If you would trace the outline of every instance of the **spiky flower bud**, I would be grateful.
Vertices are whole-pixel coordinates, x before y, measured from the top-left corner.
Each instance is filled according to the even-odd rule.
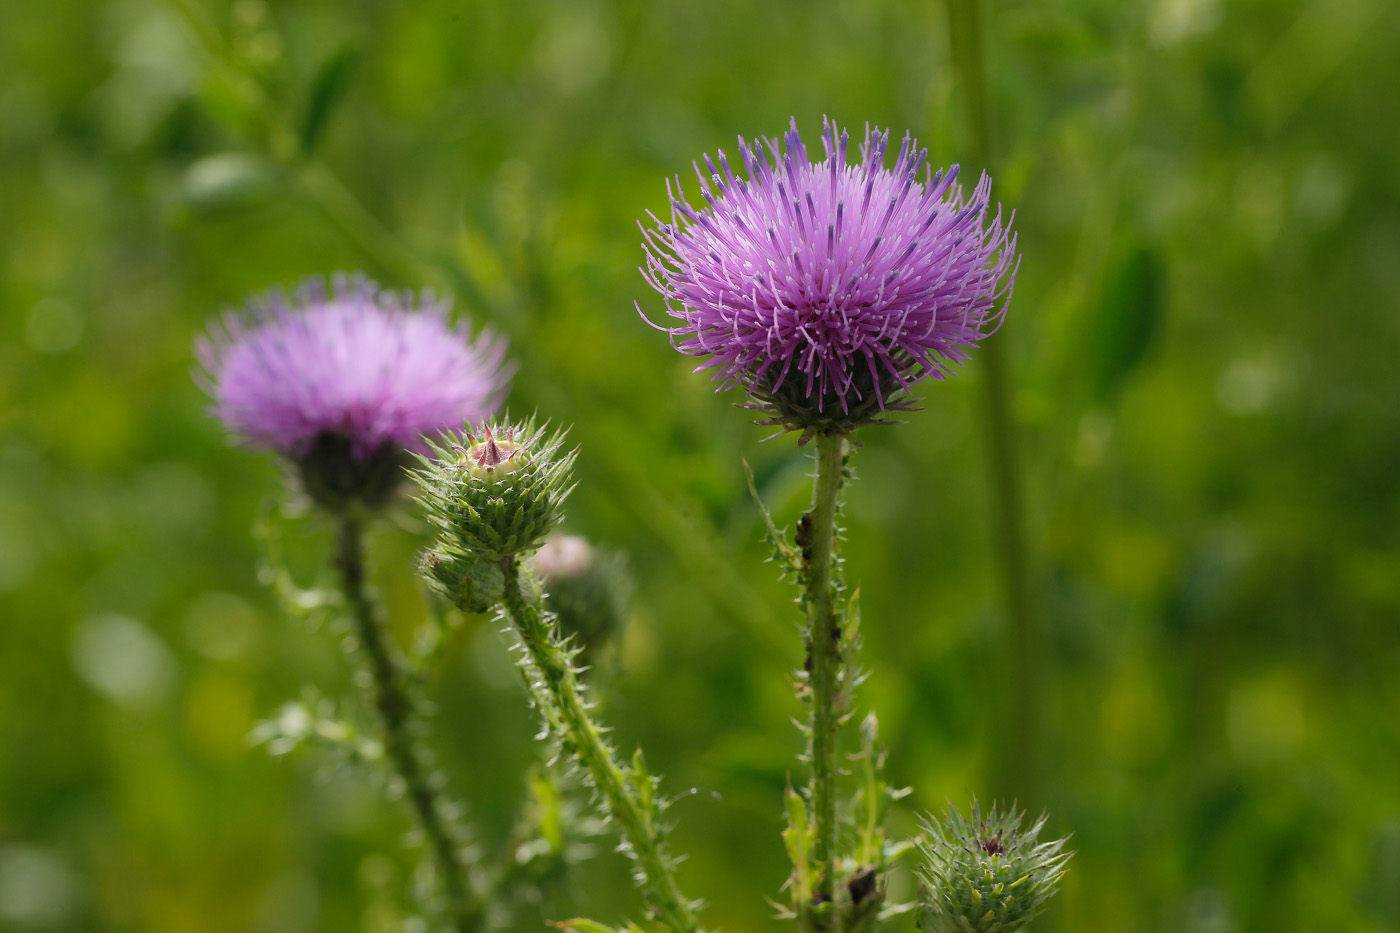
[[[425,552],[420,559],[420,571],[431,588],[453,605],[467,612],[480,613],[488,612],[502,600],[504,592],[504,577],[499,564],[477,557],[443,540]]]
[[[986,814],[974,800],[970,819],[951,809],[943,822],[930,816],[924,820],[925,838],[918,844],[924,863],[919,870],[921,911],[920,926],[927,933],[1009,933],[1026,929],[1054,894],[1072,853],[1064,851],[1067,838],[1040,843],[1038,838],[1047,818],[1043,816],[1027,829],[1021,829],[1023,814],[1014,809],[1000,809],[995,806]]]
[[[574,639],[580,650],[580,659],[585,663],[620,629],[626,617],[631,595],[631,583],[623,555],[592,545],[580,536],[555,533],[548,538],[534,558],[534,568],[545,588],[547,606],[556,615],[562,632]]]
[[[438,551],[450,580],[472,572],[471,567],[453,561],[454,554],[493,563],[512,556],[536,551],[562,518],[562,503],[572,489],[572,468],[576,453],[563,451],[563,432],[549,433],[531,420],[524,423],[484,425],[475,432],[449,433],[430,443],[431,452],[411,474],[423,491],[419,498],[430,521],[439,529]]]

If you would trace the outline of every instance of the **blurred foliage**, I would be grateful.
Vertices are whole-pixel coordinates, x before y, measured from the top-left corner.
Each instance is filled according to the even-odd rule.
[[[248,733],[313,681],[326,696],[350,693],[332,630],[285,619],[258,577],[253,523],[282,480],[266,457],[228,448],[192,378],[191,342],[209,316],[268,286],[360,267],[390,285],[453,292],[461,313],[509,333],[521,368],[511,405],[575,425],[581,476],[568,527],[630,553],[639,592],[605,702],[623,748],[639,741],[673,793],[685,887],[710,897],[709,923],[730,931],[778,928],[765,901],[785,880],[782,793],[800,743],[786,673],[800,662],[791,594],[768,563],[740,458],[783,523],[802,506],[808,462],[720,399],[633,309],[662,314],[639,276],[638,216],[666,207],[662,181],[704,151],[822,117],[912,129],[944,164],[970,149],[948,54],[946,8],[903,0],[518,0],[514,3],[209,0],[56,0],[0,5],[0,929],[278,933],[391,929],[405,879],[404,819],[355,774],[250,748]],[[912,833],[915,812],[1021,785],[1079,851],[1044,931],[1400,931],[1400,367],[1399,10],[1385,0],[1000,0],[987,24],[997,197],[1014,210],[1024,258],[1007,327],[1025,457],[1040,659],[1034,748],[1006,748],[1003,626],[991,550],[978,366],[936,387],[905,427],[867,431],[848,512],[850,577],[863,587],[869,704],[885,725],[891,782],[915,787],[891,822]],[[470,619],[443,650],[441,751],[487,852],[506,844],[526,802],[535,727],[494,626]],[[519,913],[519,929],[540,929],[540,917],[638,915],[623,862],[604,846],[554,901]],[[406,645],[427,604],[409,569],[423,530],[408,507],[374,542],[379,587],[394,606]],[[313,582],[330,543],[320,523],[291,518],[282,542],[298,581]]]

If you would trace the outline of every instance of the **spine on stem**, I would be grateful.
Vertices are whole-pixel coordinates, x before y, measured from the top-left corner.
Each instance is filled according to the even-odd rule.
[[[476,933],[485,927],[485,909],[470,876],[470,865],[464,858],[461,834],[430,771],[427,753],[414,736],[420,716],[401,662],[382,625],[381,618],[366,589],[363,529],[356,517],[341,516],[336,564],[355,628],[356,639],[370,676],[373,701],[384,736],[386,753],[403,789],[430,852],[445,902],[444,911],[455,933]]]

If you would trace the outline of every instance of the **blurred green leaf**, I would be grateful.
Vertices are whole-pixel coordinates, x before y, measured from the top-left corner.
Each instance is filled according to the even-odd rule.
[[[619,933],[615,929],[599,922],[584,918],[577,918],[568,920],[556,922],[551,925],[568,933]]]
[[[306,108],[301,127],[301,144],[304,152],[314,152],[335,109],[343,100],[353,79],[360,56],[360,50],[353,46],[345,46],[327,58],[318,71],[311,84]]]
[[[215,213],[249,208],[267,202],[281,185],[277,169],[267,160],[255,155],[237,152],[227,152],[205,157],[195,162],[187,169],[183,182],[184,202],[199,213]]]
[[[1091,396],[1096,403],[1103,404],[1113,399],[1148,353],[1159,330],[1163,299],[1163,277],[1160,258],[1150,249],[1139,245],[1110,266],[1090,335],[1088,373]]]
[[[784,796],[787,826],[781,834],[793,865],[792,883],[793,887],[793,903],[804,906],[811,898],[812,876],[810,858],[813,842],[813,834],[805,802],[789,783]]]

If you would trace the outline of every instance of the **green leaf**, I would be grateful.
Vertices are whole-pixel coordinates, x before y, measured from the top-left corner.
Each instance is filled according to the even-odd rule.
[[[553,922],[551,925],[562,931],[577,933],[619,933],[615,929],[599,922],[584,918],[577,918],[569,920]]]
[[[789,784],[785,793],[785,806],[788,825],[782,834],[787,850],[794,867],[792,878],[793,903],[800,909],[810,901],[812,888],[812,875],[810,863],[810,856],[813,840],[813,834],[804,800]]]
[[[649,814],[655,811],[654,785],[651,776],[647,768],[642,751],[639,747],[635,753],[632,761],[634,784],[644,808]]]
[[[1148,247],[1138,246],[1117,260],[1107,272],[1098,310],[1090,333],[1088,370],[1090,394],[1096,403],[1105,404],[1113,400],[1136,368],[1148,354],[1160,328],[1163,303],[1163,272],[1160,257]]]
[[[842,640],[843,648],[852,659],[859,647],[860,637],[861,612],[860,607],[860,588],[857,584],[846,606],[842,630]]]
[[[216,213],[249,208],[268,201],[281,185],[277,169],[267,160],[252,154],[237,152],[226,152],[202,158],[189,166],[183,180],[183,194],[185,202],[193,209],[202,213]]]
[[[860,788],[858,796],[857,818],[860,831],[860,841],[857,857],[859,866],[879,866],[884,847],[882,826],[886,796],[883,775],[884,755],[878,744],[878,721],[873,710],[863,721],[860,728],[862,751],[858,756]]]
[[[758,508],[766,529],[766,538],[774,549],[776,559],[783,564],[786,571],[800,577],[802,570],[801,557],[795,548],[786,541],[784,533],[775,524],[769,511],[763,502],[757,490],[753,471],[748,461],[742,460],[749,490]]]
[[[302,149],[307,153],[314,152],[335,109],[345,97],[359,61],[361,51],[353,46],[345,46],[327,58],[322,64],[311,84],[300,133]]]
[[[547,844],[551,852],[558,854],[562,852],[564,843],[563,822],[560,797],[557,786],[550,775],[542,769],[533,769],[527,777],[529,794],[535,806],[540,836]]]

